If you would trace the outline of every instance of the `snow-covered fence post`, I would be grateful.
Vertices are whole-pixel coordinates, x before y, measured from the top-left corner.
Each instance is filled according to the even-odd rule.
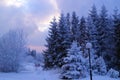
[[[92,80],[92,71],[91,64],[91,60],[90,49],[92,48],[92,44],[88,42],[87,44],[86,42],[86,48],[88,49],[89,59],[90,72],[90,80]]]

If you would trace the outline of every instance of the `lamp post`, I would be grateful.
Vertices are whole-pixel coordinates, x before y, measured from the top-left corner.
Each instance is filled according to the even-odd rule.
[[[90,80],[92,80],[92,73],[91,60],[90,49],[92,48],[92,44],[91,43],[87,43],[86,46],[87,50],[88,48],[89,60],[90,72]]]

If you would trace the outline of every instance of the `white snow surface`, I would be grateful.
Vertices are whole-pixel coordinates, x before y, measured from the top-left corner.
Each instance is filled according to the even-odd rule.
[[[18,73],[4,73],[0,72],[0,80],[60,80],[59,78],[60,72],[59,74],[59,70],[46,70],[48,71],[43,70],[40,66],[39,68],[35,68],[33,64],[27,64],[25,67],[24,71],[22,71]],[[93,80],[120,80],[120,79],[111,78],[107,76],[95,76],[97,75],[93,76]],[[90,80],[88,76],[87,78],[79,79],[80,80]]]
[[[34,67],[34,64],[30,64],[30,63],[26,65],[24,65],[24,68],[21,72],[17,73],[0,73],[0,80],[59,80],[59,76],[58,78],[59,74],[57,71],[58,70],[47,70],[47,71],[42,69],[42,67],[37,67],[39,68]]]
[[[93,76],[93,80],[120,80],[120,79],[111,78],[107,76]],[[84,79],[79,79],[82,80],[90,80],[90,78],[88,77]]]

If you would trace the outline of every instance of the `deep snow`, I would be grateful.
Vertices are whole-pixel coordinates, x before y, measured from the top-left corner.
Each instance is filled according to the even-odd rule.
[[[41,69],[43,68],[37,68],[37,69],[32,65],[34,64],[27,64],[24,69],[24,70],[18,73],[0,73],[0,80],[61,80],[59,79],[59,75],[60,75],[58,70],[51,70],[45,71]],[[93,80],[120,80],[120,79],[111,78],[107,76],[95,76],[94,75]],[[79,80],[89,80],[89,77],[86,78],[82,79]]]
[[[51,71],[43,71],[39,72],[29,72],[15,73],[0,73],[0,80],[60,80],[58,78],[58,74],[53,73],[53,71],[51,74]]]
[[[29,73],[31,72],[27,73],[28,72],[22,73],[0,73],[0,80],[60,80],[58,76],[60,75],[58,74],[53,71],[42,71],[38,73],[38,72]],[[95,76],[94,75],[93,80],[120,80],[120,79],[110,78],[106,76]],[[89,77],[86,77],[88,78],[80,79],[81,80],[89,80]]]

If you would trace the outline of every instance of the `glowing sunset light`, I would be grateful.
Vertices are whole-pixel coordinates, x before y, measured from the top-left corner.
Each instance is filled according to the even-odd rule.
[[[38,26],[38,30],[41,32],[43,32],[47,30],[50,26],[51,25],[49,25],[52,20],[54,17],[55,15],[56,19],[57,20],[58,20],[60,15],[57,11],[56,13],[55,13],[51,15],[46,19],[41,21],[40,19],[40,21],[36,21],[36,25]]]

